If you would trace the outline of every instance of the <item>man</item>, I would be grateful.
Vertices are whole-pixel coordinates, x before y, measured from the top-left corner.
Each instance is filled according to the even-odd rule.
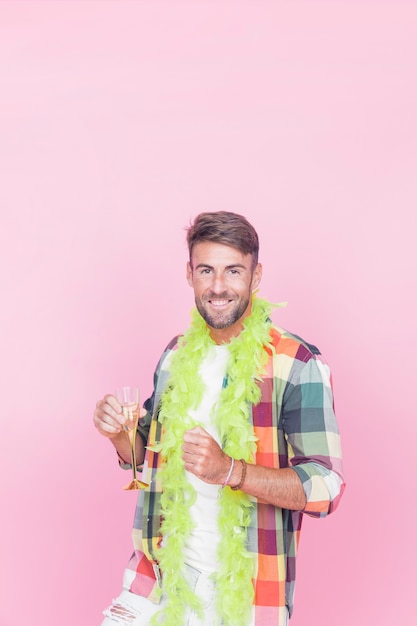
[[[104,626],[116,623],[137,626],[162,623],[169,626],[285,626],[293,608],[296,553],[303,514],[322,518],[336,509],[344,488],[339,437],[333,406],[330,373],[317,348],[271,323],[270,315],[272,305],[254,295],[262,279],[262,266],[258,261],[259,241],[253,226],[241,215],[223,211],[199,214],[187,232],[188,251],[187,280],[194,291],[195,303],[191,326],[182,337],[172,340],[161,357],[155,375],[155,391],[142,412],[144,426],[138,426],[137,459],[143,462],[142,481],[148,485],[139,495],[133,530],[134,553],[125,572],[122,593],[105,612]],[[98,402],[94,417],[96,428],[114,444],[122,467],[129,468],[129,444],[123,430],[121,407],[112,395]]]

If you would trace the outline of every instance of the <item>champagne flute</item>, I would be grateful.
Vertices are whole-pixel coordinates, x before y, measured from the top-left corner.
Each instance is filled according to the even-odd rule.
[[[136,447],[136,436],[139,417],[139,388],[135,386],[123,386],[115,390],[116,397],[120,404],[122,409],[122,413],[125,418],[124,430],[128,438],[130,446],[133,477],[132,481],[123,488],[126,490],[136,490],[144,488],[148,486],[137,478]]]

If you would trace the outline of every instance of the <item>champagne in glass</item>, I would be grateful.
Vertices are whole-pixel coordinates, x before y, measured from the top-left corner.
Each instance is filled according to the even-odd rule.
[[[127,490],[136,490],[148,486],[137,478],[136,447],[136,437],[139,414],[139,391],[138,387],[132,386],[125,386],[116,389],[115,394],[122,408],[122,413],[126,420],[124,425],[124,429],[128,438],[130,446],[133,477],[132,481],[123,488]]]

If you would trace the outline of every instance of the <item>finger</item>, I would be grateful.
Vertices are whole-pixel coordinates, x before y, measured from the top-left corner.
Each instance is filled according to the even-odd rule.
[[[120,424],[116,423],[111,424],[103,421],[97,424],[96,425],[97,428],[99,432],[103,434],[108,436],[120,434],[123,430],[123,428]]]
[[[182,447],[183,455],[195,456],[196,455],[200,453],[201,447],[196,444],[192,443],[183,443]]]
[[[182,454],[183,460],[189,460],[193,462],[197,459],[205,460],[209,460],[213,458],[213,455],[216,451],[209,445],[207,445],[207,438],[201,438],[200,443],[183,443],[182,448]]]
[[[123,429],[123,425],[120,421],[120,417],[116,415],[115,417],[107,413],[101,409],[97,409],[94,415],[94,423],[96,427],[100,430],[104,430],[108,432],[119,432]]]
[[[193,434],[210,436],[208,432],[200,426],[197,426],[193,428],[185,432]]]
[[[122,412],[122,408],[119,402],[115,396],[110,394],[109,394],[104,397],[105,404],[106,402],[115,412],[119,414]]]
[[[99,421],[108,421],[108,418],[111,418],[111,421],[117,422],[123,426],[125,422],[125,418],[121,412],[121,407],[116,398],[112,396],[106,396],[104,399],[99,401],[96,406],[95,415]]]
[[[202,445],[213,439],[213,438],[207,431],[200,427],[196,427],[190,430],[184,432],[183,441],[189,443],[193,443],[198,445]]]
[[[118,421],[109,416],[104,413],[96,411],[94,415],[93,421],[94,425],[99,432],[103,434],[110,434],[112,435],[120,433],[123,429],[123,425]]]
[[[200,455],[187,452],[183,450],[182,457],[182,459],[184,463],[185,469],[189,470],[190,466],[194,468],[197,464],[201,463],[202,458]]]

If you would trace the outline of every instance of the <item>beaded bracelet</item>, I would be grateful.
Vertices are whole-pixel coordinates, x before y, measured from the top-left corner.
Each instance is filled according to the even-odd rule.
[[[233,487],[230,488],[233,490],[238,490],[242,488],[246,477],[247,465],[246,461],[244,459],[240,459],[240,461],[242,464],[242,471],[241,478],[239,484]]]
[[[222,489],[223,488],[227,485],[229,481],[233,471],[235,460],[232,456],[231,461],[231,465],[228,473],[225,480],[222,485]]]

